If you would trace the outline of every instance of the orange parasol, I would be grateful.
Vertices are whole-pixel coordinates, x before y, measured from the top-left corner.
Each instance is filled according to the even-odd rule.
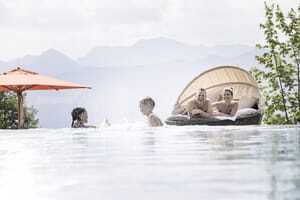
[[[22,93],[27,90],[53,90],[70,89],[91,88],[78,84],[64,81],[53,78],[46,76],[40,75],[34,72],[22,69],[19,67],[7,72],[0,75],[0,92],[12,91],[16,93],[18,97],[18,128],[21,128],[23,125],[23,98]]]

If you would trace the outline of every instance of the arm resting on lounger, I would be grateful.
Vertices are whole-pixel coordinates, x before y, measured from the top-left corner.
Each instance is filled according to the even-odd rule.
[[[213,112],[213,116],[217,116],[232,117],[235,115],[238,109],[238,103],[236,102],[233,103],[233,108],[232,108],[230,113],[229,114],[221,112],[220,111],[220,107],[225,106],[224,102],[216,102],[212,104],[212,107],[216,109]]]

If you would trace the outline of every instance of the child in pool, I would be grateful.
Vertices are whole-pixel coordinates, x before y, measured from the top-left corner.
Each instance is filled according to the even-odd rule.
[[[72,122],[71,127],[74,128],[95,128],[95,126],[90,125],[86,125],[86,124],[88,121],[88,116],[87,112],[85,108],[77,107],[78,108],[74,108],[71,113],[72,117]]]
[[[163,126],[163,124],[159,117],[153,114],[153,110],[155,106],[155,104],[154,100],[150,97],[143,98],[145,99],[140,100],[139,105],[141,113],[147,117],[148,121],[150,126],[154,127]]]

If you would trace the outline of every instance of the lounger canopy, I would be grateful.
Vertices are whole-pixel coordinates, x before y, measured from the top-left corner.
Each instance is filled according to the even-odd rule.
[[[208,98],[213,102],[217,101],[222,99],[223,93],[224,88],[229,87],[233,88],[234,96],[233,98],[236,100],[246,99],[256,99],[260,100],[261,97],[259,91],[257,84],[249,72],[241,68],[233,66],[221,66],[212,68],[202,73],[193,79],[184,89],[179,96],[177,100],[177,104],[184,106],[191,100],[200,88],[206,89]]]

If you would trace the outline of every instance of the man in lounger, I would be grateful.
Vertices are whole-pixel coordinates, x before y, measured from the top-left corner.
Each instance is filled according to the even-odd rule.
[[[233,88],[225,88],[224,91],[223,95],[224,99],[223,101],[219,101],[212,104],[212,107],[216,109],[213,113],[214,116],[220,116],[229,117],[233,117],[236,113],[238,109],[238,102],[232,101],[233,97]]]

